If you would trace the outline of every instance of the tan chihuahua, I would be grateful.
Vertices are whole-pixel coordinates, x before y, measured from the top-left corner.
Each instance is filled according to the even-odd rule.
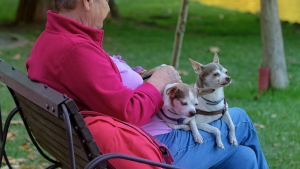
[[[196,143],[203,143],[203,139],[198,130],[195,122],[196,106],[198,106],[197,92],[199,95],[203,95],[214,92],[214,89],[208,89],[199,91],[192,86],[182,83],[174,83],[172,84],[168,84],[165,88],[163,94],[164,105],[161,109],[157,114],[170,128],[174,129],[191,130],[193,136]]]
[[[197,80],[195,84],[194,88],[212,89],[216,90],[212,93],[208,94],[204,96],[198,96],[198,105],[196,106],[197,112],[195,116],[195,120],[196,122],[197,128],[208,132],[214,134],[216,138],[216,142],[217,146],[221,149],[225,149],[223,144],[221,140],[221,137],[219,129],[208,124],[209,123],[219,119],[223,119],[228,126],[229,130],[229,142],[235,146],[239,146],[235,134],[235,127],[229,114],[227,110],[228,109],[228,105],[224,96],[223,87],[228,86],[231,82],[231,77],[227,75],[228,71],[220,64],[219,59],[217,54],[215,53],[214,57],[213,62],[206,65],[203,65],[197,62],[190,59],[190,61],[195,72],[198,76]]]

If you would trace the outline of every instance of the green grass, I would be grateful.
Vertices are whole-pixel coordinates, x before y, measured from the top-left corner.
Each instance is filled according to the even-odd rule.
[[[0,0],[0,21],[2,22],[6,22],[14,20],[16,15],[16,11],[18,6],[17,3],[20,1],[18,0]]]
[[[261,42],[259,16],[219,8],[205,6],[195,2],[189,2],[189,14],[180,60],[179,70],[187,71],[188,75],[181,75],[184,83],[195,83],[196,77],[188,60],[190,58],[206,64],[212,61],[214,55],[207,50],[212,46],[218,46],[220,50],[219,55],[221,64],[227,68],[234,81],[231,85],[225,88],[225,92],[230,107],[240,107],[246,110],[254,123],[263,124],[265,128],[257,128],[262,148],[271,169],[294,168],[299,168],[300,162],[300,144],[298,140],[300,136],[298,130],[300,118],[300,110],[299,89],[300,78],[298,73],[300,62],[299,50],[300,38],[300,26],[296,24],[282,23],[286,59],[290,88],[277,90],[271,89],[262,94],[257,94],[258,69],[261,63]],[[169,64],[171,59],[175,31],[181,0],[145,0],[141,1],[135,0],[115,0],[125,20],[121,21],[106,20],[104,24],[105,35],[104,42],[104,49],[111,55],[121,55],[126,62],[132,66],[141,65],[148,69],[163,63]],[[30,43],[25,46],[12,49],[0,49],[0,58],[25,72],[25,62],[29,55],[34,42],[44,27],[39,25],[24,25],[17,27],[0,29],[1,32],[16,33],[29,39]],[[12,141],[8,141],[7,151],[9,155],[15,158],[27,157],[28,152],[18,150],[19,145],[24,144],[24,138],[28,137],[19,125],[12,125],[11,130],[19,135]],[[0,83],[0,98],[2,110],[6,115],[14,106],[4,85]],[[0,22],[6,22],[13,19],[12,14],[8,16],[2,15],[7,13],[8,8],[1,6],[9,4],[15,6],[17,1],[3,0],[0,3]],[[29,166],[44,163],[32,160],[24,164]],[[21,60],[16,60],[12,57],[19,53],[21,54]],[[11,14],[17,8],[11,7]],[[224,15],[224,19],[219,19],[220,15]]]

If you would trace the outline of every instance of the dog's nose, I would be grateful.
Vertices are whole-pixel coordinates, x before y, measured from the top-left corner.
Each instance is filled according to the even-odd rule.
[[[196,112],[197,111],[193,110],[189,112],[190,114],[190,116],[195,116]]]
[[[230,82],[231,81],[231,77],[228,76],[225,78],[227,82]]]

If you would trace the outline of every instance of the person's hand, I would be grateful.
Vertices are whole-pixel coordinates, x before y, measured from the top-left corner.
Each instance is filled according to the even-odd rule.
[[[175,67],[169,66],[164,66],[155,71],[149,79],[148,82],[155,86],[160,92],[161,93],[162,93],[164,89],[167,84],[176,83],[180,83],[182,82],[178,72],[173,68]]]

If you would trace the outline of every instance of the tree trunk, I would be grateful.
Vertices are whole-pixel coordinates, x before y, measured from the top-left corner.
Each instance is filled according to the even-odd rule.
[[[261,21],[262,47],[262,67],[266,67],[270,69],[270,83],[273,88],[283,88],[288,87],[289,82],[287,76],[286,64],[285,60],[283,40],[282,33],[281,25],[278,14],[278,9],[277,0],[261,0],[261,16],[260,23]]]
[[[171,64],[175,69],[177,69],[179,64],[179,59],[181,51],[182,43],[185,30],[187,20],[188,8],[188,4],[189,0],[182,0],[182,3],[178,19],[177,28],[176,28],[174,44],[173,49]]]
[[[119,19],[123,18],[122,17],[114,1],[115,0],[110,0],[109,3],[110,11],[110,15],[111,13],[112,18]]]
[[[53,4],[52,0],[38,0],[35,11],[34,18],[34,22],[37,23],[46,23],[47,19],[47,14],[46,14],[48,10],[53,10],[54,8],[54,2]]]
[[[47,18],[46,17],[46,11],[50,9],[54,9],[54,6],[52,1],[50,0],[20,0],[15,21],[17,23],[24,22],[29,23],[33,22],[38,23],[45,23]]]
[[[39,0],[20,0],[19,2],[18,11],[17,9],[17,14],[15,22],[17,23],[22,22],[33,22],[33,21],[36,5],[38,1]]]

